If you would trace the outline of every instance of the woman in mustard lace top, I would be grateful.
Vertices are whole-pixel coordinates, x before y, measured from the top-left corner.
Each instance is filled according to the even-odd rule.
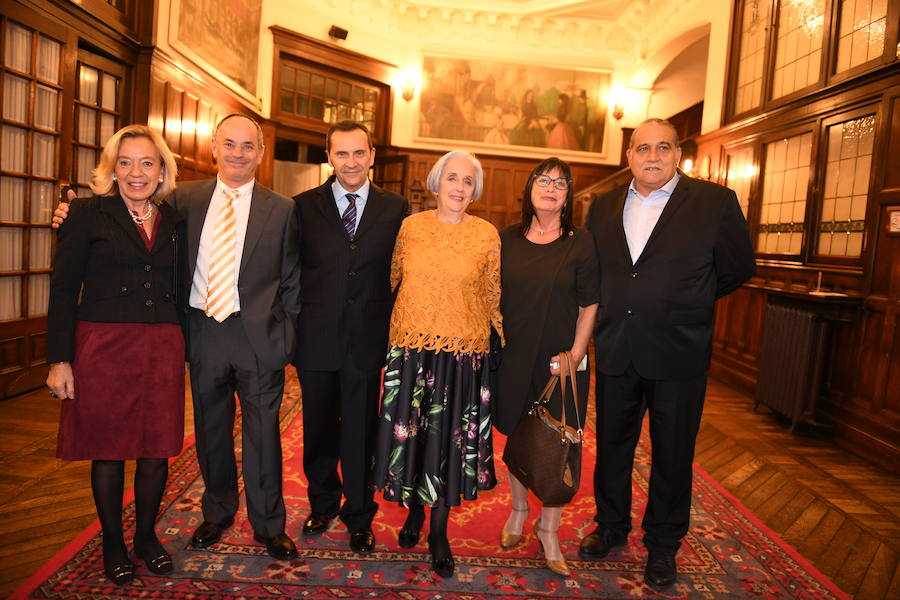
[[[391,319],[389,344],[376,452],[375,484],[384,490],[384,498],[411,508],[398,541],[404,549],[417,545],[424,520],[424,506],[432,507],[428,543],[432,557],[432,569],[443,578],[453,575],[454,565],[446,530],[450,507],[476,498],[478,490],[491,489],[496,483],[492,457],[489,372],[486,361],[492,324],[502,337],[500,310],[500,239],[494,225],[466,213],[469,204],[480,196],[484,179],[480,163],[469,153],[454,150],[438,160],[428,176],[428,188],[437,196],[437,209],[409,216],[401,226],[393,255],[391,278],[397,296]]]

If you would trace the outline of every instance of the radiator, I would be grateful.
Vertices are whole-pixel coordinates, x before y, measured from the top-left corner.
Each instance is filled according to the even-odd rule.
[[[826,353],[829,322],[820,315],[811,311],[770,303],[767,307],[764,326],[754,410],[761,403],[791,420],[791,432],[800,421],[814,423],[822,388],[823,374],[827,357]]]

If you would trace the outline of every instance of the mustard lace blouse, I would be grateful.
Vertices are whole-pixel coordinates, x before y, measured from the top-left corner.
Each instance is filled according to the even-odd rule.
[[[391,268],[392,289],[399,289],[390,321],[390,346],[458,353],[483,353],[489,350],[490,324],[502,335],[502,319],[500,313],[500,240],[496,228],[485,220],[473,216],[462,223],[452,224],[438,221],[435,210],[413,214],[403,221],[396,241]]]

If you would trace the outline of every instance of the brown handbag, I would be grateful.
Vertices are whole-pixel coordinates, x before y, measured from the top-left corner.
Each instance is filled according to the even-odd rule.
[[[575,365],[570,353],[566,351],[560,354],[566,365],[559,376],[552,376],[541,394],[508,437],[502,458],[509,470],[521,483],[534,492],[544,504],[555,505],[569,503],[579,488],[583,431],[578,410],[578,396],[576,379],[574,375]],[[558,382],[561,384],[562,421],[555,420],[545,405],[549,400]],[[567,377],[571,383],[576,416],[576,428],[568,426],[566,414],[566,381]]]

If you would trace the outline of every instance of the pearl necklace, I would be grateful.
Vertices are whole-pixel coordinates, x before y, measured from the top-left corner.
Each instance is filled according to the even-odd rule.
[[[152,218],[154,208],[152,202],[148,202],[146,212],[142,215],[138,215],[135,211],[129,210],[129,213],[132,219],[136,224],[141,225]]]

